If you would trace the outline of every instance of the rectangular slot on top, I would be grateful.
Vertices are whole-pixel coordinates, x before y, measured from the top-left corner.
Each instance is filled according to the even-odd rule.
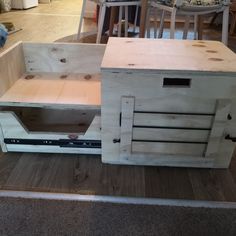
[[[163,81],[163,87],[170,87],[185,88],[190,88],[191,86],[191,79],[187,78],[164,78]]]

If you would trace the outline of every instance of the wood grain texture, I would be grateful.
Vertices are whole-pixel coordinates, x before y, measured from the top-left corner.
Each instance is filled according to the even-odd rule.
[[[85,74],[80,75],[76,74],[65,75],[63,74],[36,74],[38,75],[26,75],[18,79],[0,99],[0,104],[6,106],[14,105],[15,106],[31,106],[42,107],[46,106],[51,107],[71,105],[78,108],[80,106],[99,107],[101,103],[100,92],[100,77],[98,74],[94,75],[91,75],[91,80],[87,80]],[[27,77],[31,78],[33,76],[32,80]]]
[[[139,38],[131,39],[109,38],[106,52],[102,64],[102,68],[113,70],[113,69],[120,70],[120,69],[127,70],[148,70],[148,73],[152,73],[153,70],[170,71],[174,72],[177,71],[193,71],[230,72],[235,74],[236,70],[235,68],[236,58],[235,54],[220,42],[206,41],[178,40],[148,39],[137,39]],[[211,53],[212,49],[216,54]],[[116,54],[116,58],[112,56]],[[113,61],[109,59],[113,57]],[[129,54],[129,57],[125,56]]]
[[[107,46],[102,65],[102,106],[101,110],[102,118],[102,140],[103,144],[102,159],[104,163],[120,164],[178,166],[224,168],[228,167],[234,146],[229,140],[223,138],[227,125],[229,130],[233,129],[235,121],[222,123],[221,118],[216,129],[212,125],[214,115],[218,116],[217,100],[234,101],[236,84],[235,76],[236,70],[234,66],[236,58],[233,52],[227,49],[222,43],[206,41],[195,41],[132,39],[119,39],[111,38]],[[135,98],[132,152],[128,160],[119,160],[120,152],[117,144],[111,141],[120,138],[120,129],[119,124],[121,109],[119,104],[122,96],[131,96]],[[210,133],[213,133],[221,127],[217,147],[219,147],[217,154],[209,156],[208,151],[204,160],[206,146]],[[221,116],[225,118],[230,110],[222,108]],[[210,138],[209,147],[213,145]],[[116,55],[113,61],[112,55]]]
[[[136,140],[164,141],[175,141],[182,142],[206,142],[208,139],[209,131],[207,130],[193,130],[173,128],[174,129],[164,128],[138,128],[138,127],[133,129],[133,139]]]
[[[75,73],[94,74],[100,72],[100,67],[101,63],[104,53],[105,49],[105,45],[86,44],[86,47],[84,44],[66,43],[23,43],[23,48],[25,60],[26,67],[26,71],[32,73],[45,72],[68,73]]]
[[[24,153],[23,155],[16,153],[4,153],[0,160],[0,189],[31,191],[58,192],[115,196],[126,196],[171,199],[205,200],[216,201],[236,201],[235,170],[235,156],[233,157],[230,169],[219,170],[184,168],[150,167],[145,167],[113,165],[101,164],[100,157],[94,158],[82,155],[52,154],[36,154]]]
[[[134,109],[135,101],[134,97],[122,97],[121,100],[121,122],[120,141],[120,158],[123,159],[128,159],[132,151],[133,128],[133,123]]]
[[[151,113],[153,114],[147,113],[135,113],[134,116],[134,125],[137,126],[152,126],[163,127],[167,127],[198,128],[210,128],[212,123],[212,116],[204,115],[206,116],[196,115],[189,115],[169,114],[159,114]]]
[[[22,44],[23,43],[19,42],[11,47],[7,50],[4,53],[0,54],[0,72],[1,70],[0,77],[0,85],[1,83],[0,90],[0,97],[22,76],[25,71],[25,67],[24,60]]]
[[[208,157],[215,155],[217,155],[221,140],[223,139],[225,134],[224,133],[226,127],[227,117],[229,113],[230,115],[231,101],[229,100],[219,100],[217,101],[216,112],[209,137],[208,144],[206,151],[205,156]]]
[[[13,112],[0,112],[0,123],[2,128],[3,134],[3,138],[30,139],[45,139],[50,140],[69,139],[71,135],[75,135],[78,139],[95,140],[101,140],[100,127],[101,124],[100,117],[94,117],[92,122],[88,128],[86,132],[79,133],[71,132],[73,133],[51,132],[52,133],[46,132],[29,132],[25,126],[20,121]],[[11,144],[7,144],[6,147],[7,151],[18,152],[32,152],[55,153],[67,153],[100,154],[102,149],[98,148],[70,148],[58,146],[48,145],[25,145]]]

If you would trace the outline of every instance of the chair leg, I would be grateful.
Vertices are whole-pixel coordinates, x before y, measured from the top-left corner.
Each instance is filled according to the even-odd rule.
[[[96,42],[97,44],[101,42],[101,38],[104,22],[106,9],[106,5],[105,4],[101,4],[100,7],[99,16],[98,25],[98,29]]]
[[[194,15],[194,40],[198,39],[198,15]]]
[[[118,7],[115,6],[111,7],[110,21],[109,26],[109,36],[112,36],[113,34],[113,32],[115,20],[117,13],[117,8]]]
[[[197,38],[198,40],[202,40],[203,36],[204,21],[204,16],[202,15],[198,15],[197,19],[196,17],[197,22],[196,24],[197,34]]]
[[[170,39],[174,39],[175,37],[175,28],[176,14],[176,10],[178,10],[174,7],[171,13],[171,17],[170,32]]]
[[[232,22],[231,20],[230,31],[230,35],[233,35],[235,30],[236,24],[236,12],[231,12]]]
[[[154,9],[154,16],[153,14],[154,20],[154,38],[157,38],[157,27],[158,29],[157,20],[157,9],[158,8]]]
[[[125,6],[125,37],[128,37],[128,6]]]
[[[84,19],[85,8],[86,4],[86,0],[83,0],[81,12],[79,25],[78,30],[77,36],[77,40],[81,39],[80,38],[82,28],[82,24]]]
[[[185,18],[185,21],[183,35],[183,39],[187,39],[188,32],[190,20],[190,16],[188,14]]]
[[[151,6],[150,5],[147,9],[146,16],[146,26],[145,26],[147,33],[147,38],[150,38],[150,10]]]
[[[121,37],[121,29],[122,23],[121,25],[122,21],[123,7],[124,6],[120,6],[119,9],[119,13],[118,28],[118,37]]]
[[[160,28],[159,29],[158,38],[162,38],[163,34],[164,26],[165,12],[166,11],[162,10],[160,22]]]
[[[137,25],[137,21],[138,15],[139,6],[137,4],[136,9],[134,22],[133,33],[135,33]]]
[[[222,41],[226,46],[228,43],[228,29],[229,13],[229,6],[226,6],[226,7],[223,12],[223,16],[222,29]]]

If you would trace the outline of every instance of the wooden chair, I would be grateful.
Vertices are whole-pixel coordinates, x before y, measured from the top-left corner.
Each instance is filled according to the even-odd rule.
[[[96,43],[100,43],[101,39],[102,31],[104,23],[106,10],[107,7],[119,7],[119,18],[118,37],[122,36],[121,35],[121,23],[123,15],[123,7],[125,10],[125,37],[129,36],[128,35],[128,7],[131,6],[137,6],[136,8],[135,21],[134,25],[136,26],[137,21],[138,7],[140,4],[140,0],[94,0],[99,7],[99,12],[98,25]],[[82,10],[81,13],[79,26],[78,30],[77,39],[80,39],[82,26],[83,21],[84,17],[86,2],[88,0],[83,0]]]
[[[184,28],[183,39],[187,38],[188,27],[189,27],[190,16],[194,16],[194,38],[197,39],[197,29],[198,17],[202,15],[207,15],[213,13],[219,12],[223,12],[222,33],[222,42],[227,45],[228,39],[228,30],[229,8],[230,0],[219,0],[217,4],[210,5],[205,2],[210,0],[201,0],[205,5],[195,5],[198,1],[194,1],[192,4],[192,0],[174,0],[171,2],[168,0],[151,0],[149,4],[147,20],[147,26],[150,20],[149,15],[150,9],[153,8],[156,10],[161,10],[160,31],[159,29],[158,38],[162,37],[164,25],[165,13],[169,11],[171,15],[170,24],[170,38],[174,40],[175,30],[176,15],[182,15],[186,16],[185,24]],[[158,36],[157,35],[156,30],[154,30],[154,37]],[[149,29],[147,35],[150,36]]]

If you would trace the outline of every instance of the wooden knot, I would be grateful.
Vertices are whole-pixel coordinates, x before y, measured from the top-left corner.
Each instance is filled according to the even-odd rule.
[[[25,78],[26,80],[30,80],[34,78],[36,76],[34,75],[26,75]]]

